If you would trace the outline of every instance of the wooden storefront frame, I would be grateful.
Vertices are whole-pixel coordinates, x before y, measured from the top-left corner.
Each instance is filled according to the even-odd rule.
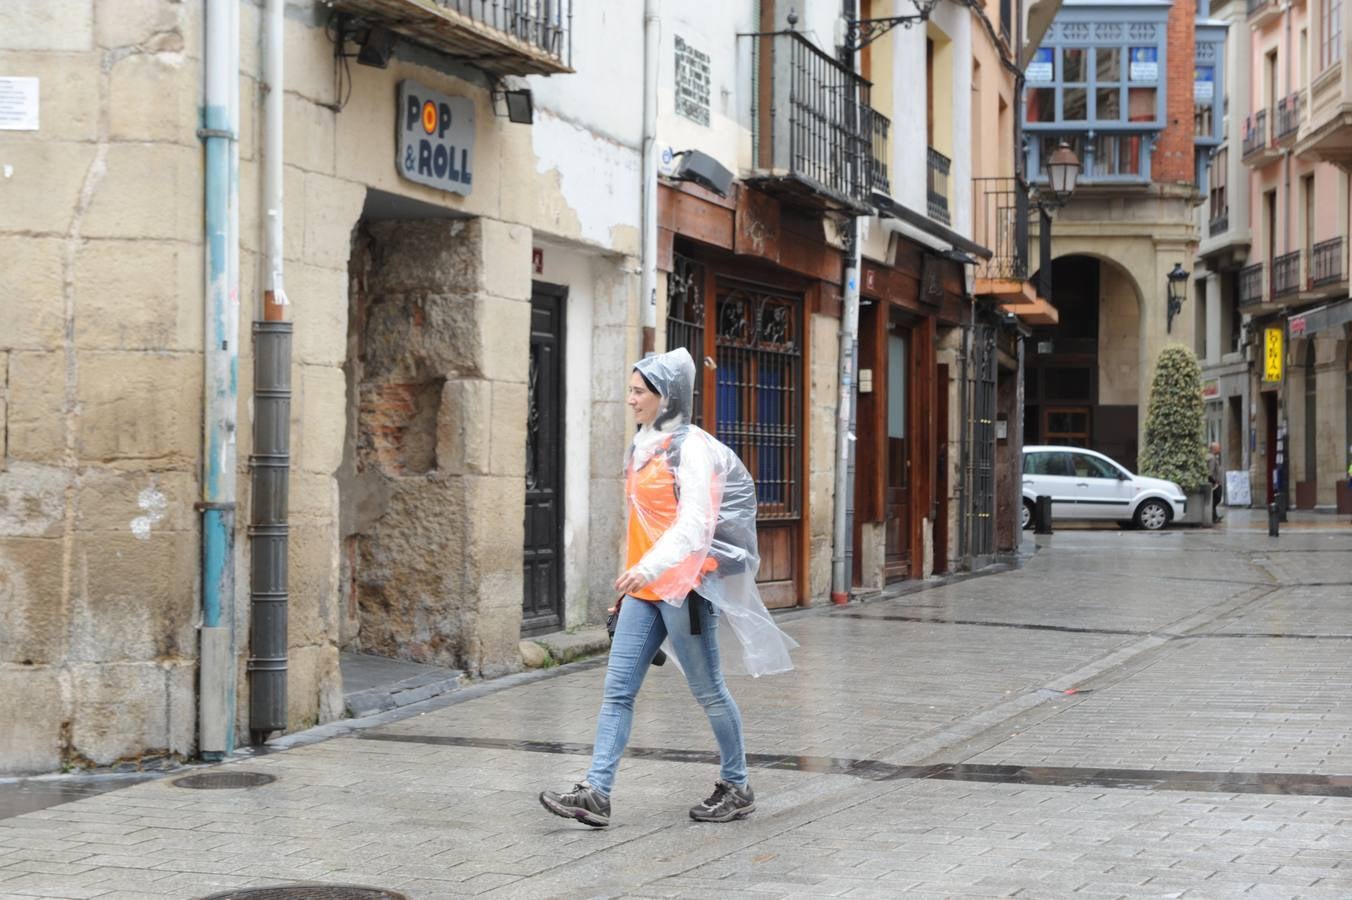
[[[795,600],[798,606],[811,604],[812,505],[810,484],[812,448],[812,317],[817,314],[840,317],[840,288],[843,260],[840,250],[826,243],[819,217],[813,229],[813,214],[783,208],[777,200],[738,183],[725,198],[689,184],[662,185],[659,194],[658,269],[671,273],[677,251],[699,263],[704,268],[705,327],[703,336],[705,356],[716,360],[717,329],[709,326],[717,308],[719,279],[760,286],[775,292],[794,294],[802,298],[799,308],[802,340],[798,405],[801,444],[796,473],[801,496],[801,508],[796,525]],[[711,425],[716,423],[717,390],[706,390],[701,398],[703,421]]]

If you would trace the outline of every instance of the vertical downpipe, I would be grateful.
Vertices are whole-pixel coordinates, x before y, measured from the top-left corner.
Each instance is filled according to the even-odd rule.
[[[205,229],[204,468],[202,480],[202,597],[200,662],[199,747],[203,758],[218,759],[233,749],[235,711],[234,616],[234,538],[236,487],[236,433],[238,342],[238,3],[231,0],[206,0],[205,94],[201,137],[205,146]]]
[[[844,290],[838,368],[839,389],[834,480],[833,537],[831,599],[834,604],[848,603],[851,571],[849,545],[852,534],[851,507],[855,381],[860,294],[859,279],[861,260],[859,217],[851,217],[847,226],[849,254],[844,273]],[[863,147],[861,106],[862,98],[857,81],[852,86],[851,124],[857,149]],[[852,175],[856,185],[867,184],[864,155],[869,149],[852,155],[856,170]],[[841,60],[853,73],[856,69],[857,55],[851,46],[840,49]],[[842,12],[848,18],[857,19],[856,0],[843,0]]]
[[[288,555],[289,437],[291,394],[291,346],[293,323],[284,320],[287,300],[283,284],[283,192],[284,0],[267,0],[264,13],[264,133],[265,289],[262,300],[262,319],[253,321],[254,355],[254,433],[251,475],[250,657],[248,663],[250,694],[249,725],[251,744],[261,745],[270,733],[287,729],[288,612]]]
[[[643,111],[641,259],[640,295],[641,355],[655,351],[656,311],[657,215],[657,163],[656,132],[658,109],[657,87],[659,68],[660,38],[660,0],[644,0],[644,62]]]

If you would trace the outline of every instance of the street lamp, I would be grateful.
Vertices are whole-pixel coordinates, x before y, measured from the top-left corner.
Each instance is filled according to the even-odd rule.
[[[1171,333],[1173,317],[1180,313],[1185,296],[1185,284],[1188,278],[1188,274],[1183,268],[1181,263],[1176,263],[1172,270],[1167,274],[1168,283],[1167,290],[1167,332]]]
[[[1076,187],[1081,167],[1081,162],[1066,140],[1062,139],[1048,160],[1046,165],[1052,194],[1058,206],[1066,203]]]

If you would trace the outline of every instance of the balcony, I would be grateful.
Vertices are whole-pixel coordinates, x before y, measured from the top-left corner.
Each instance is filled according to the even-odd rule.
[[[1242,145],[1242,162],[1246,165],[1257,167],[1263,166],[1279,158],[1282,152],[1271,142],[1269,133],[1268,112],[1265,108],[1247,117],[1245,121]]]
[[[1312,245],[1311,252],[1310,269],[1306,295],[1302,299],[1317,299],[1328,296],[1346,295],[1348,288],[1348,278],[1343,265],[1344,240],[1341,236]]]
[[[1311,161],[1332,163],[1346,169],[1352,169],[1352,98],[1343,87],[1343,70],[1350,64],[1346,60],[1332,66],[1313,81],[1306,99],[1307,117],[1295,147],[1296,155]]]
[[[981,177],[972,179],[974,241],[992,251],[991,258],[980,260],[975,267],[974,296],[992,298],[1002,311],[1012,313],[1029,325],[1056,325],[1059,319],[1056,309],[1043,297],[1039,297],[1036,288],[1028,281],[1030,233],[1029,221],[1030,207],[1029,192],[1013,177],[1000,178]]]
[[[1239,272],[1239,304],[1241,308],[1245,308],[1260,305],[1264,302],[1264,264],[1260,262],[1246,267]]]
[[[866,131],[872,135],[871,153],[867,161],[869,168],[871,189],[887,194],[891,193],[890,179],[888,175],[887,162],[890,158],[890,120],[873,109],[866,109],[866,118],[872,124]]]
[[[1263,26],[1281,14],[1282,6],[1277,0],[1247,0],[1247,12],[1250,24],[1255,28]]]
[[[1272,303],[1288,299],[1298,294],[1300,287],[1301,252],[1297,250],[1278,256],[1273,260],[1271,275],[1271,295]]]
[[[930,147],[927,154],[927,213],[930,218],[945,225],[951,224],[949,208],[949,177],[952,160]]]
[[[338,11],[355,15],[370,23],[377,23],[407,39],[496,75],[548,75],[572,72],[572,0],[328,0]]]
[[[1118,186],[1134,188],[1150,184],[1152,154],[1157,131],[1077,132],[1054,132],[1037,130],[1028,132],[1027,171],[1036,174],[1037,182],[1045,184],[1047,179],[1046,162],[1061,140],[1065,140],[1083,163],[1078,182],[1081,186],[1092,185],[1096,187]]]
[[[759,61],[756,69],[770,74],[759,83],[753,109],[754,172],[745,180],[789,203],[812,209],[841,210],[864,215],[872,210],[870,197],[875,188],[886,193],[888,182],[886,151],[890,120],[869,106],[870,83],[815,46],[798,31],[753,34]]]
[[[1228,207],[1210,220],[1208,224],[1208,232],[1209,236],[1214,238],[1223,234],[1229,230]]]
[[[1277,110],[1274,144],[1283,147],[1288,147],[1294,144],[1300,123],[1301,103],[1301,97],[1299,93],[1293,93],[1278,101]]]

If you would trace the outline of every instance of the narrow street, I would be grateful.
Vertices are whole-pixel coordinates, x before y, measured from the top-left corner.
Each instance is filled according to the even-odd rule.
[[[192,791],[159,779],[0,821],[0,897],[196,898],[235,888],[314,882],[367,885],[415,897],[872,897],[983,896],[1352,897],[1352,631],[1345,616],[1352,588],[1352,530],[1325,516],[1290,522],[1274,541],[1256,514],[1236,511],[1221,530],[1150,533],[1059,530],[1018,570],[915,591],[889,601],[795,612],[785,627],[802,645],[791,675],[730,683],[744,714],[758,812],[731,825],[696,825],[685,811],[710,791],[717,764],[707,724],[673,667],[653,670],[641,696],[631,746],[613,796],[613,825],[598,832],[551,817],[535,801],[540,789],[565,787],[585,769],[604,669],[597,660],[472,688],[390,723],[232,763],[224,770],[268,774],[277,780],[251,789]]]

